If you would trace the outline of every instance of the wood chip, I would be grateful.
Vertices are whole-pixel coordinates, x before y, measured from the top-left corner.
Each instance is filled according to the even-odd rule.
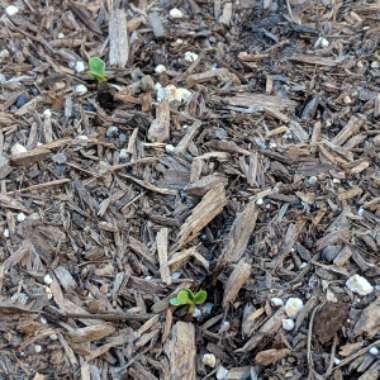
[[[148,131],[148,137],[150,141],[159,142],[163,142],[167,140],[170,136],[170,110],[169,103],[166,99],[158,105],[156,112],[156,119],[152,121],[151,125]]]
[[[158,256],[160,267],[160,272],[162,280],[168,285],[172,283],[170,272],[170,268],[168,264],[168,232],[169,232],[167,228],[161,228],[157,234],[157,238],[156,239]]]
[[[193,324],[179,321],[173,327],[169,353],[170,361],[170,375],[172,379],[195,380],[196,378],[196,364],[195,360],[196,356],[195,337],[195,330]]]
[[[235,266],[227,281],[224,291],[223,302],[223,307],[226,307],[234,302],[240,290],[245,284],[248,280],[251,274],[251,265],[246,262],[242,259]]]
[[[110,65],[114,65],[120,67],[125,67],[127,63],[129,54],[129,48],[127,28],[127,20],[125,12],[123,9],[112,10],[109,21],[109,37],[110,41],[109,60]]]
[[[290,350],[286,348],[282,349],[271,349],[263,351],[258,352],[256,355],[255,360],[256,364],[266,366],[271,365],[279,361],[284,358],[290,354]]]
[[[230,263],[237,262],[243,255],[247,247],[251,235],[255,228],[259,211],[256,206],[256,201],[252,199],[245,207],[243,211],[236,216],[230,231],[225,240],[223,250],[218,260],[218,266],[224,266]]]
[[[193,209],[191,214],[182,226],[179,233],[178,248],[180,248],[191,241],[196,238],[200,231],[212,221],[216,216],[222,212],[227,200],[223,185],[218,185],[205,194],[200,203]]]

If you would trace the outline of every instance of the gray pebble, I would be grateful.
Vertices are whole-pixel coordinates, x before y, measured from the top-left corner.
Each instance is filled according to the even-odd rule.
[[[106,133],[106,137],[108,138],[112,138],[116,136],[117,136],[117,135],[119,131],[119,130],[116,126],[112,126],[108,128]]]
[[[338,254],[342,247],[339,244],[338,246],[332,245],[334,246],[329,246],[323,249],[322,254],[323,259],[327,261],[328,262],[333,262],[333,261]]]

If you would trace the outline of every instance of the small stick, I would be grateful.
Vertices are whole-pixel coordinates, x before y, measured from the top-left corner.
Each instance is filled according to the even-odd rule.
[[[34,185],[24,188],[7,192],[7,194],[12,194],[24,192],[28,192],[42,189],[50,187],[58,186],[71,182],[71,179],[65,178],[62,179],[50,181],[43,183]]]

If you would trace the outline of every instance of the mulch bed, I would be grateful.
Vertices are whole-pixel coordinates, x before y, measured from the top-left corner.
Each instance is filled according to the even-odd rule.
[[[380,377],[380,279],[379,272],[380,226],[380,1],[305,0],[177,1],[59,1],[0,1],[0,379],[179,379],[274,379],[349,379],[374,380]],[[168,302],[183,288],[208,291],[208,300],[191,315],[185,307],[174,307]],[[86,72],[89,57],[100,56],[107,64],[107,82],[98,83]]]

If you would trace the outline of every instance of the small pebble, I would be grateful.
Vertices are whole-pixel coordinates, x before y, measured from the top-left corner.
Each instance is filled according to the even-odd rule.
[[[67,162],[67,155],[62,152],[60,152],[55,154],[51,157],[54,162],[60,165],[61,165]]]
[[[108,128],[106,132],[106,137],[108,138],[112,138],[116,136],[117,136],[117,135],[119,131],[119,130],[116,126],[112,126]]]
[[[380,68],[380,62],[376,61],[373,61],[371,64],[371,68],[374,69],[376,69]]]
[[[344,104],[348,105],[352,103],[352,102],[351,98],[347,95],[345,96],[344,96],[343,100]]]
[[[42,346],[40,345],[36,345],[35,344],[34,349],[36,353],[41,353],[42,351]]]
[[[74,67],[74,68],[77,73],[81,73],[85,71],[86,70],[86,66],[84,62],[82,61],[76,61]]]
[[[9,51],[6,49],[2,49],[0,52],[0,60],[2,60],[9,57],[10,55]]]
[[[374,347],[372,347],[369,351],[370,354],[374,356],[375,356],[379,355],[380,351],[375,345]]]
[[[43,116],[46,118],[51,118],[52,114],[51,110],[50,109],[46,109],[45,111],[44,109]]]
[[[18,143],[17,143],[13,145],[11,149],[11,154],[15,156],[16,155],[18,155],[23,154],[27,152],[27,150],[22,144]]]
[[[204,354],[202,358],[202,363],[207,366],[213,368],[215,367],[216,363],[216,358],[214,354],[210,354],[210,353],[208,354]]]
[[[286,319],[283,319],[282,321],[282,325],[283,329],[287,331],[291,331],[293,330],[295,325],[294,321],[290,318]]]
[[[127,140],[128,137],[127,136],[125,133],[120,133],[118,137],[119,143],[124,144]]]
[[[79,95],[80,96],[82,96],[86,94],[88,90],[86,86],[82,84],[79,84],[74,87],[74,89],[75,93]]]
[[[319,47],[323,48],[327,48],[329,46],[329,42],[326,38],[321,36],[321,37],[318,38],[314,46],[315,48],[319,48]]]
[[[60,32],[60,34],[59,32],[57,36],[59,39],[63,39],[65,37],[64,33]]]
[[[201,310],[199,308],[195,308],[193,313],[193,317],[198,320],[201,318],[202,314]]]
[[[119,155],[119,159],[123,161],[127,160],[129,156],[128,150],[124,148],[120,150]]]
[[[299,298],[292,297],[288,299],[285,305],[285,311],[288,316],[288,317],[292,318],[296,317],[298,313],[302,310],[303,306],[303,301]]]
[[[208,315],[210,315],[214,306],[212,303],[207,303],[203,305],[202,305],[201,309],[203,314]]]
[[[27,96],[25,95],[20,95],[16,98],[16,102],[15,104],[17,108],[21,108],[23,106],[27,103],[28,103],[29,100]]]
[[[49,336],[50,339],[54,341],[58,340],[58,336],[55,334],[53,334]]]
[[[44,276],[43,280],[46,285],[51,285],[53,282],[53,278],[48,274]]]
[[[7,15],[11,17],[12,16],[13,16],[18,13],[19,9],[15,6],[13,5],[11,5],[7,7],[6,10],[5,9]]]
[[[356,274],[352,276],[346,281],[346,284],[347,288],[351,290],[353,292],[358,294],[362,296],[365,296],[369,294],[374,290],[372,285],[363,277],[357,274]]]
[[[53,295],[51,290],[49,286],[46,286],[45,288],[45,292],[48,299],[49,300],[53,298]]]
[[[158,74],[160,74],[166,71],[166,67],[164,65],[160,64],[155,67],[155,72]]]
[[[40,320],[41,323],[45,325],[49,322],[47,320],[45,317],[41,317]]]
[[[25,221],[26,216],[25,215],[23,212],[21,212],[17,214],[16,219],[18,222],[22,222]]]
[[[184,16],[183,12],[179,9],[178,8],[174,8],[170,10],[169,14],[171,18],[176,19],[180,19],[184,17]]]
[[[175,147],[171,144],[166,144],[165,146],[165,150],[167,153],[171,153],[175,151]]]
[[[199,57],[198,54],[190,51],[186,51],[184,57],[185,61],[191,63],[195,62],[198,58]]]
[[[270,301],[272,306],[276,307],[280,307],[284,305],[284,301],[281,298],[275,297],[270,300],[272,301]]]
[[[229,371],[229,370],[222,366],[219,366],[216,375],[216,379],[219,380],[223,380],[227,378]]]

